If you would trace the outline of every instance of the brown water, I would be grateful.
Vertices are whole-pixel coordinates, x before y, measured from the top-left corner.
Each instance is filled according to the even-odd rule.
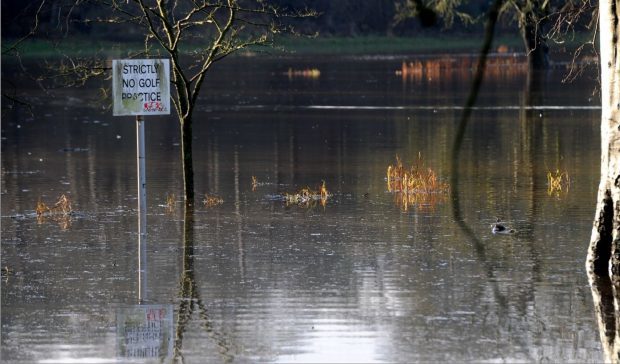
[[[138,305],[138,234],[134,119],[113,116],[96,101],[96,89],[60,90],[46,95],[34,89],[24,89],[34,102],[34,117],[24,110],[7,112],[2,118],[2,266],[10,269],[2,278],[2,360],[8,362],[126,362],[134,355],[153,355],[189,363],[220,362],[376,362],[455,361],[600,362],[603,356],[584,264],[593,216],[599,166],[599,114],[594,83],[587,75],[572,84],[561,84],[562,71],[542,77],[542,89],[527,94],[523,72],[498,74],[487,80],[465,136],[459,172],[460,209],[476,240],[464,233],[452,217],[452,196],[410,205],[406,211],[386,185],[386,170],[398,154],[407,165],[421,155],[442,181],[449,181],[451,144],[470,81],[468,74],[444,74],[438,79],[404,79],[394,73],[402,66],[400,57],[322,59],[231,59],[213,69],[194,121],[196,190],[199,200],[207,193],[224,199],[218,207],[196,206],[192,223],[184,224],[178,128],[173,116],[147,118],[147,233],[146,305]],[[317,188],[323,180],[332,195],[325,206],[287,206],[280,196],[306,186]],[[68,219],[37,219],[34,212],[38,199],[52,205],[62,193],[70,197],[75,213]],[[569,173],[569,190],[548,194],[547,173],[557,169]],[[510,235],[492,235],[490,226],[498,216],[517,231]],[[287,76],[288,67],[321,69],[317,79]],[[159,347],[160,352],[131,351],[131,344]],[[175,194],[177,202],[172,210],[166,206],[166,196]],[[152,324],[140,332],[141,318]],[[145,331],[155,336],[138,340]],[[252,175],[260,182],[253,191]]]

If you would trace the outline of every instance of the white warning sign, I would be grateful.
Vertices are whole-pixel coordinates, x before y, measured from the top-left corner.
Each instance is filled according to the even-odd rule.
[[[113,76],[113,116],[132,115],[153,115],[170,114],[170,68],[168,59],[129,59],[125,60],[112,60]]]

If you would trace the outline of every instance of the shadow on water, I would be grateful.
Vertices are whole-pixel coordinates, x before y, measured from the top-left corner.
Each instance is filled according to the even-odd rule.
[[[234,358],[231,352],[229,340],[226,335],[219,331],[215,328],[210,315],[201,297],[196,281],[194,255],[194,207],[185,205],[184,214],[183,239],[183,269],[180,281],[178,317],[174,342],[174,361],[184,362],[183,351],[183,341],[187,328],[192,320],[193,315],[197,311],[198,317],[201,323],[201,327],[214,342],[224,362],[232,362]]]

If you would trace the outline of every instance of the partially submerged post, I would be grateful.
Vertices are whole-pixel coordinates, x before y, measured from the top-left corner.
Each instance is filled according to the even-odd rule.
[[[139,208],[138,213],[139,224],[138,233],[139,238],[138,243],[139,247],[138,252],[139,259],[138,272],[138,277],[139,295],[138,300],[141,304],[146,298],[146,269],[147,265],[146,258],[146,180],[145,153],[145,144],[144,117],[139,114],[136,118],[137,152],[137,164],[138,204]]]
[[[170,68],[168,59],[142,59],[138,60],[113,60],[113,116],[136,115],[137,153],[137,167],[139,235],[138,246],[139,267],[138,278],[138,301],[143,302],[146,298],[146,213],[146,183],[144,115],[165,115],[170,114]]]

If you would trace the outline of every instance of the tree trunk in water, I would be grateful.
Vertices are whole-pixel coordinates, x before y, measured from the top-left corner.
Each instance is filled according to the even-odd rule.
[[[549,64],[548,52],[549,48],[542,34],[543,30],[539,28],[543,25],[539,23],[535,23],[531,20],[522,22],[520,29],[527,56],[529,69],[538,70],[548,68]],[[524,17],[529,18],[533,16],[529,14]]]
[[[192,156],[192,121],[191,117],[181,118],[181,140],[182,144],[181,151],[182,155],[181,156],[183,163],[183,170],[184,192],[185,204],[190,206],[194,204],[194,184],[193,180],[194,178]]]
[[[612,286],[610,278],[606,275],[600,276],[593,274],[589,274],[589,278],[595,314],[598,326],[600,339],[602,344],[605,362],[610,363],[619,363],[620,346],[618,344],[618,322],[616,322],[616,308],[618,300],[618,290]]]
[[[620,281],[620,214],[620,68],[618,36],[620,35],[619,20],[620,22],[616,0],[602,0],[599,5],[600,43],[601,96],[601,178],[598,191],[596,211],[586,265],[588,272],[600,275],[611,273],[614,284]]]

